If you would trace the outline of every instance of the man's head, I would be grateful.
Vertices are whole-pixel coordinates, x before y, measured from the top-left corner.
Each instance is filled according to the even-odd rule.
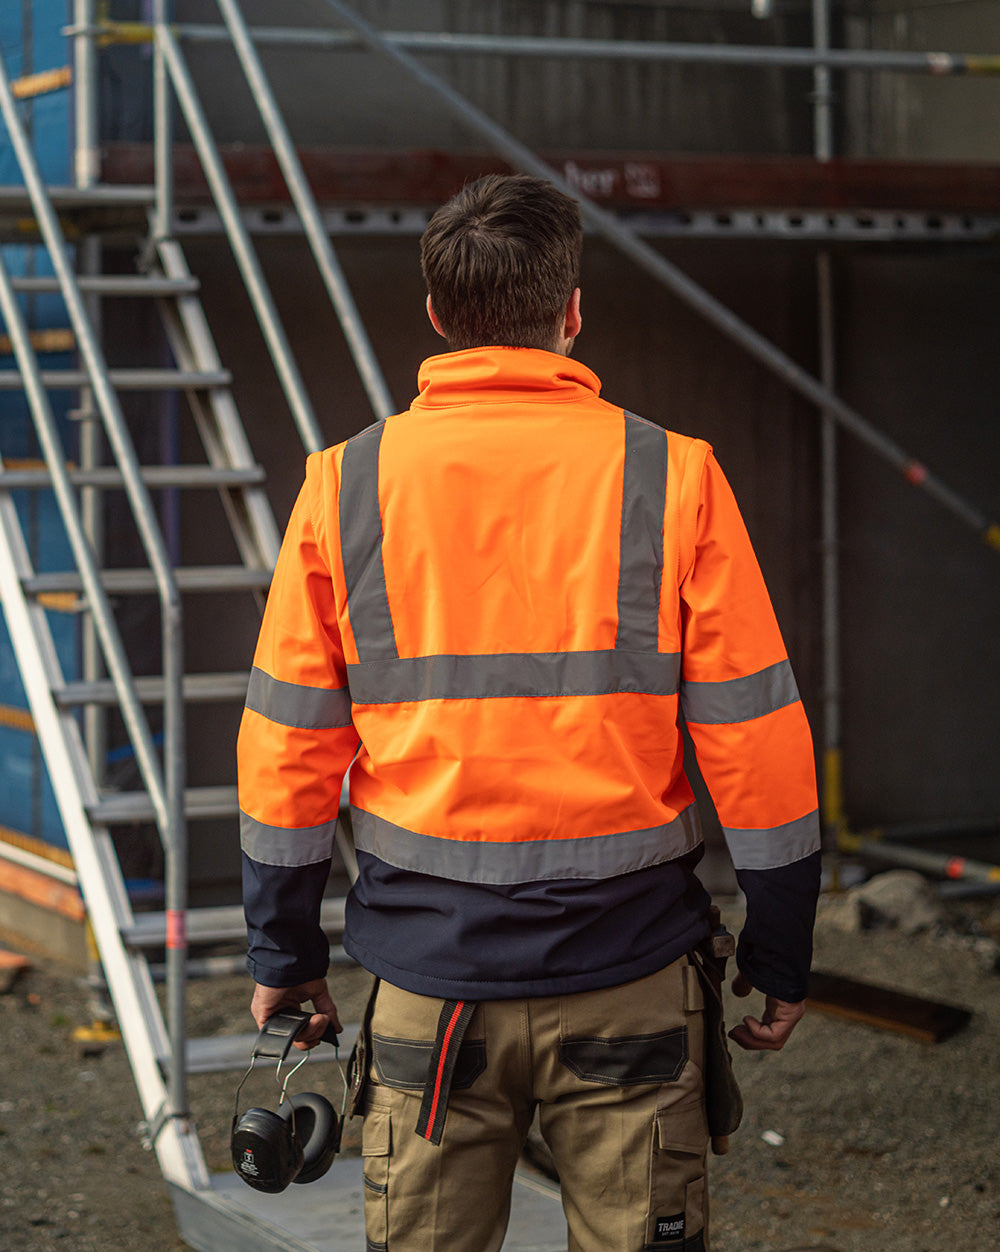
[[[582,237],[580,210],[576,201],[545,180],[524,175],[488,175],[468,185],[434,214],[421,240],[421,262],[429,294],[429,313],[452,350],[494,345],[566,351],[579,327],[577,290]]]

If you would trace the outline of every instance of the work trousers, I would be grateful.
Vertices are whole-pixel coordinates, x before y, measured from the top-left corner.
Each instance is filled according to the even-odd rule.
[[[416,1132],[443,1001],[379,984],[371,1018],[371,1054],[363,1138],[366,1233],[368,1252],[499,1252],[509,1217],[513,1173],[535,1114],[558,1171],[571,1252],[709,1252],[706,1158],[708,1139],[704,1092],[704,998],[697,970],[685,957],[653,975],[612,988],[567,995],[477,1003],[457,1056],[442,1137],[437,1146]]]

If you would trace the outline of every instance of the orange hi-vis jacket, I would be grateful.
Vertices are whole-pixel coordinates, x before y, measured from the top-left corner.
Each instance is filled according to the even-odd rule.
[[[771,604],[733,495],[707,443],[666,431],[599,398],[600,382],[585,365],[534,349],[483,348],[431,357],[420,370],[418,396],[409,409],[310,459],[276,568],[255,657],[238,747],[250,969],[260,983],[289,986],[324,973],[328,951],[317,920],[346,770],[360,874],[348,900],[345,947],[374,973],[417,993],[482,998],[591,989],[643,976],[689,950],[705,934],[707,898],[692,872],[702,850],[697,812],[684,770],[680,720],[686,721],[749,905],[738,959],[757,987],[786,999],[803,998],[818,871],[817,799],[811,737]]]

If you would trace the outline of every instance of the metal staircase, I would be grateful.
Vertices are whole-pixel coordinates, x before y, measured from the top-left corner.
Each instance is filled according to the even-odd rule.
[[[223,818],[237,841],[237,800],[234,782],[187,787],[186,716],[195,705],[243,702],[248,671],[185,672],[185,621],[193,596],[236,596],[262,605],[281,538],[264,488],[265,472],[255,460],[200,302],[198,285],[180,247],[152,214],[138,273],[128,275],[77,274],[74,266],[87,251],[68,244],[65,223],[96,199],[91,188],[52,194],[43,181],[5,69],[0,63],[0,109],[25,182],[20,212],[31,217],[55,276],[14,277],[0,254],[0,310],[17,368],[0,372],[0,388],[24,392],[45,467],[6,468],[0,442],[0,599],[143,1110],[148,1136],[173,1195],[184,1238],[199,1248],[297,1248],[307,1246],[241,1211],[239,1194],[218,1203],[187,1105],[187,1073],[244,1064],[252,1035],[225,1042],[186,1038],[185,991],[188,945],[243,938],[239,908],[187,909],[187,825]],[[108,301],[153,302],[162,329],[156,364],[110,368],[101,343],[101,306]],[[130,410],[135,393],[168,393],[178,396],[178,415],[191,426],[181,444],[200,449],[192,463],[144,464],[136,450],[142,415]],[[135,913],[116,849],[115,828],[153,825],[163,849],[165,909]],[[53,492],[73,557],[73,568],[58,572],[36,570],[15,492]],[[21,305],[22,296],[58,292],[77,348],[78,364],[60,370],[42,369]],[[186,564],[164,521],[169,513],[218,517],[220,500],[236,559],[225,565]],[[90,660],[82,678],[68,681],[61,668],[46,610],[55,595],[79,614]],[[136,676],[136,641],[121,623],[121,608],[138,597],[154,597],[159,607],[159,672]],[[142,554],[125,568],[107,568],[103,560],[105,503],[109,493],[124,494]],[[104,768],[106,728],[112,715],[125,728],[136,780],[123,789],[110,785]],[[121,196],[101,188],[101,211],[107,221],[134,221],[137,202],[154,203],[155,189],[123,188]],[[51,392],[79,392],[77,453],[54,415]],[[166,1021],[157,996],[150,960],[166,949]],[[333,898],[324,904],[323,925],[334,935],[343,927],[343,900]],[[223,631],[216,651],[226,656]],[[347,867],[351,851],[341,836]],[[165,345],[172,363],[161,363]],[[149,640],[140,641],[148,662]]]

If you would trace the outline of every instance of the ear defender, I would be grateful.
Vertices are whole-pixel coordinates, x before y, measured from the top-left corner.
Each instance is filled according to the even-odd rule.
[[[281,1070],[295,1039],[311,1015],[300,1011],[286,1011],[269,1018],[255,1042],[249,1068],[238,1086],[231,1135],[231,1153],[234,1170],[249,1186],[266,1193],[280,1193],[291,1183],[309,1183],[321,1178],[330,1167],[340,1146],[343,1119],[324,1096],[313,1092],[303,1092],[286,1098],[287,1079],[308,1059],[308,1052],[284,1077],[277,1111],[254,1107],[239,1115],[239,1093],[259,1058],[277,1059],[276,1080],[281,1082]],[[337,1036],[330,1026],[322,1038],[336,1047]]]

